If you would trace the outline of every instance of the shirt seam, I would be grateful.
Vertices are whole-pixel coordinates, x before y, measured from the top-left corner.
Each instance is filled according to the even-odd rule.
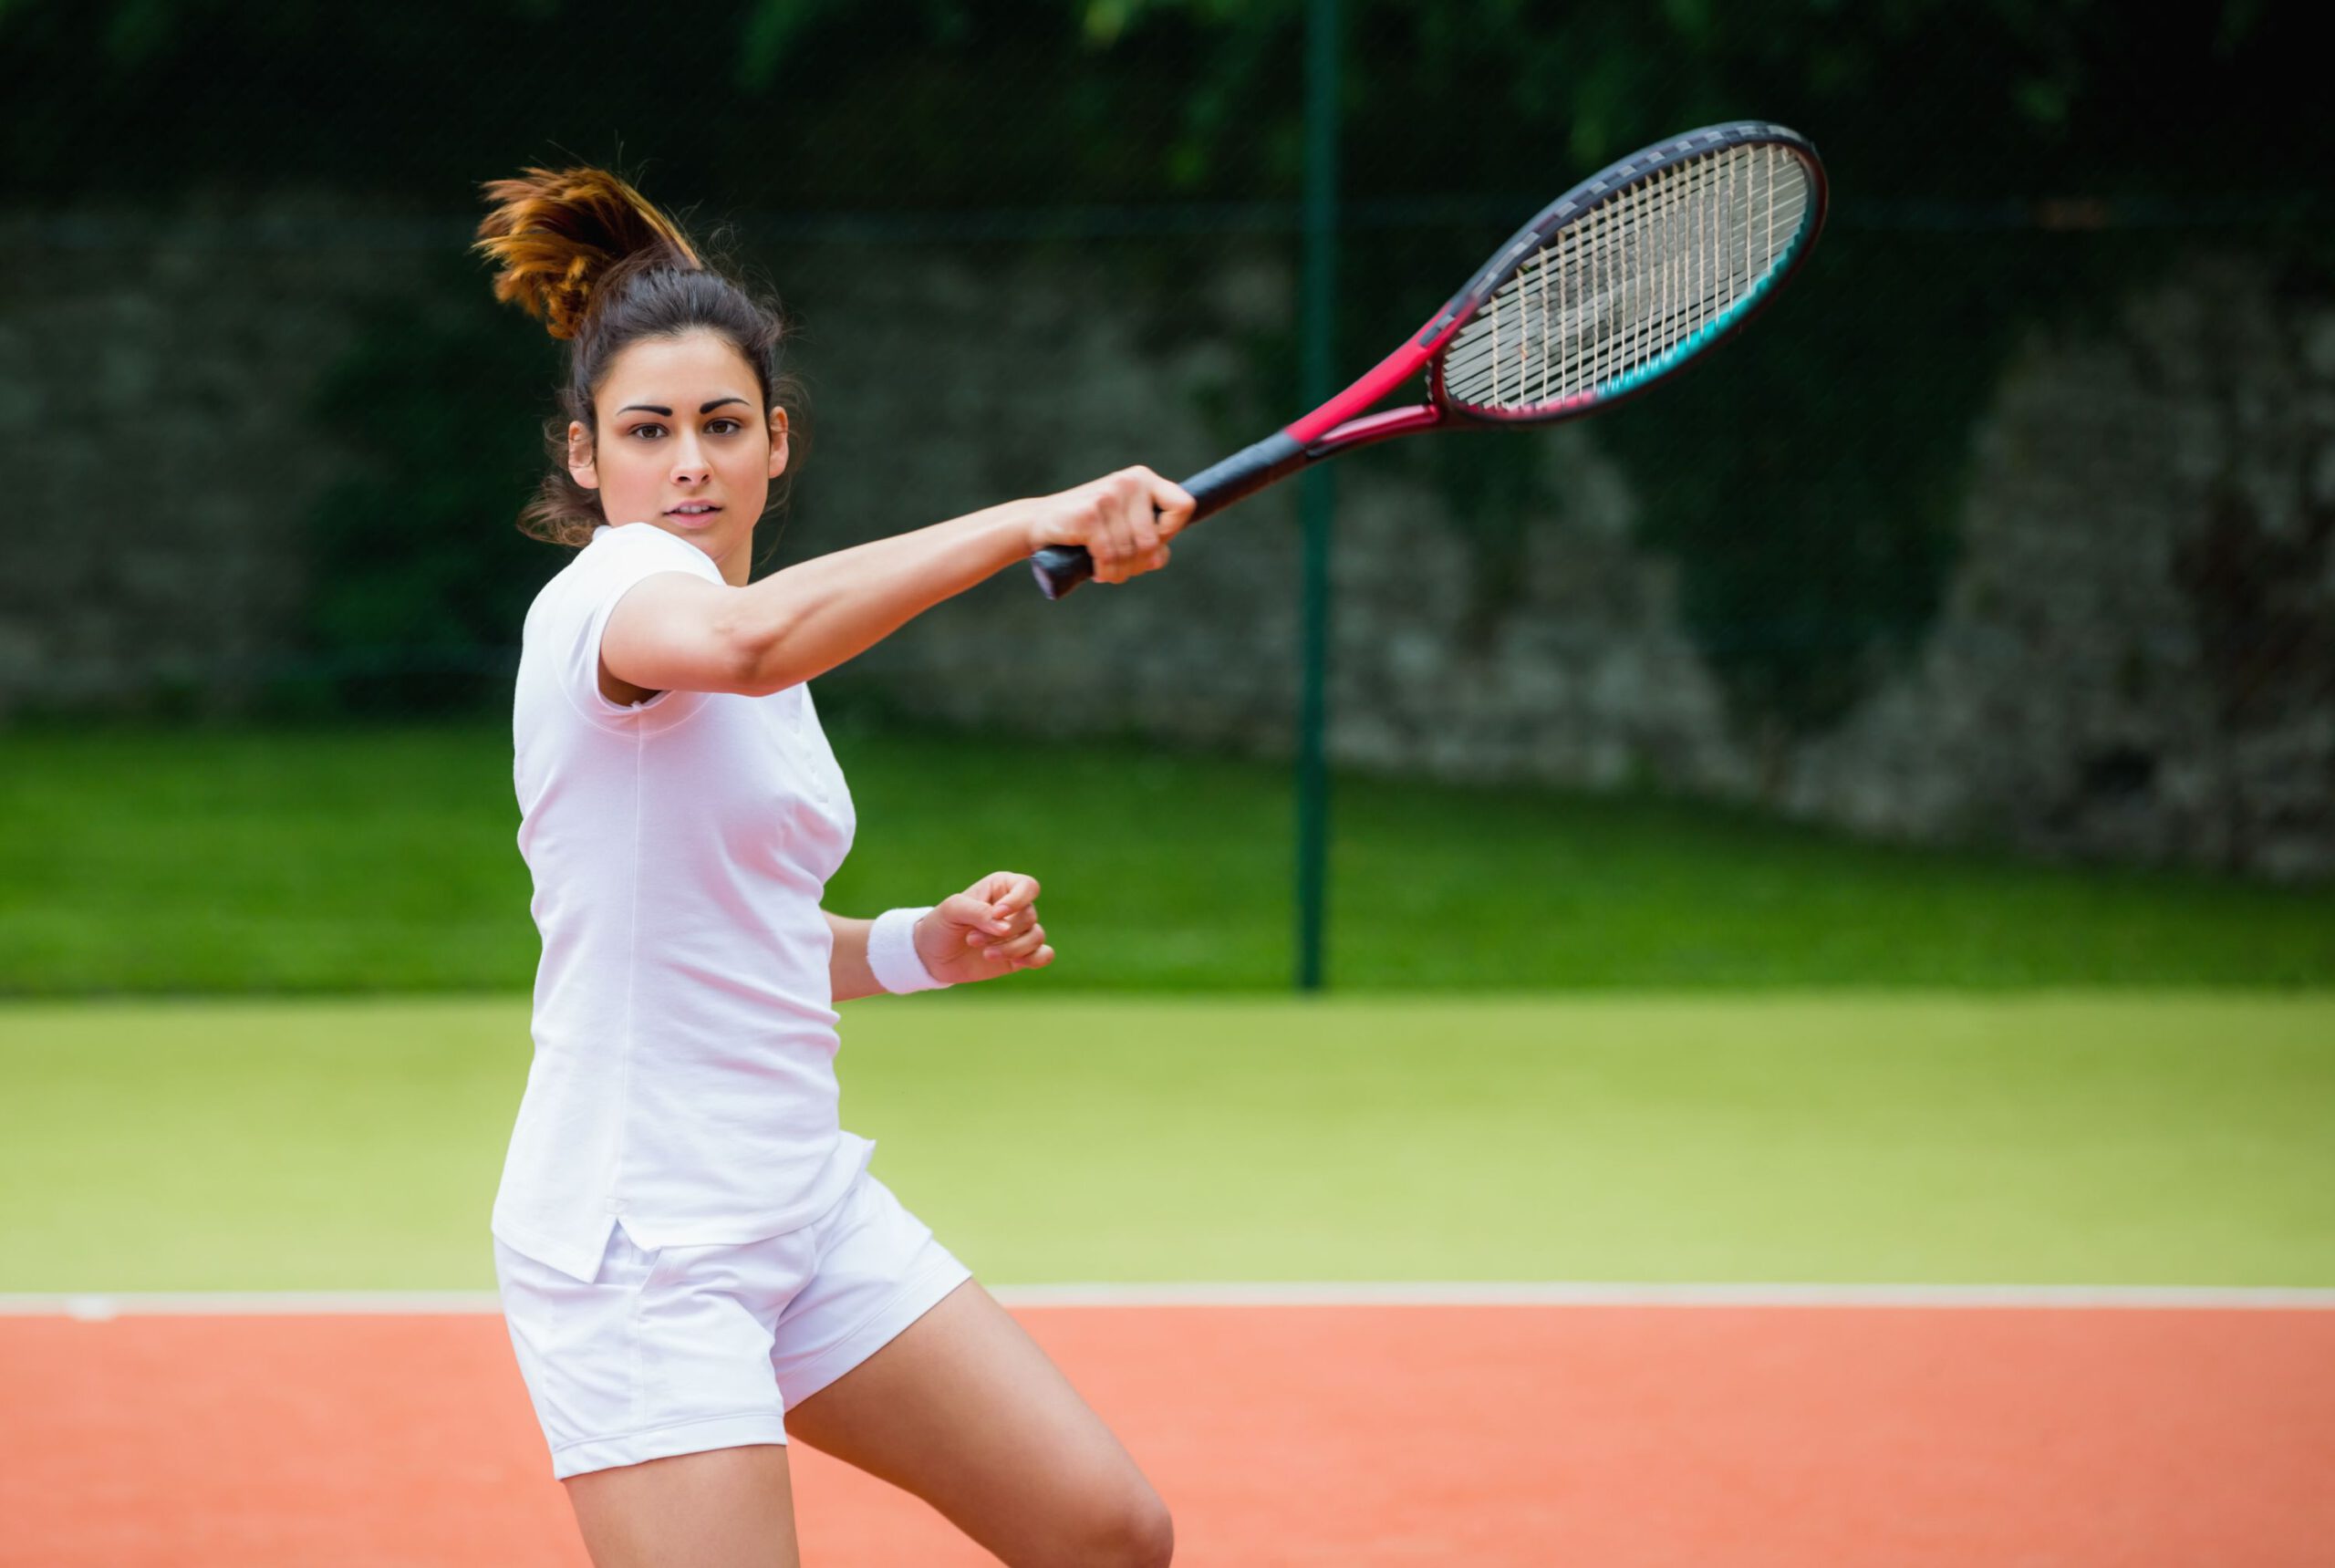
[[[609,1212],[620,1216],[625,1158],[628,1152],[630,1115],[630,1085],[637,1045],[637,1002],[639,962],[639,929],[638,910],[641,879],[641,843],[647,732],[634,733],[635,774],[633,787],[633,815],[628,871],[625,1023],[617,1109],[617,1146],[611,1164],[608,1195]]]
[[[589,708],[555,672],[554,680],[566,705],[584,722],[605,733],[624,736],[638,736],[675,730],[703,709],[715,693],[671,688],[639,704],[624,705],[618,712],[603,712]],[[668,703],[667,699],[688,696],[699,699],[690,704]],[[593,649],[595,683],[599,655],[597,641]],[[627,586],[626,594],[648,578],[644,576]],[[606,619],[600,621],[600,634],[605,636]]]
[[[555,675],[555,682],[569,708],[592,726],[609,733],[635,735],[675,728],[701,710],[713,693],[669,689],[638,704],[609,704],[610,712],[591,709]],[[650,576],[670,573],[705,579],[703,574],[680,566],[667,566],[635,577],[616,596],[619,599]],[[663,724],[652,721],[676,710],[666,699],[689,694],[700,700],[683,707]],[[597,638],[592,649],[594,692],[604,703],[609,701],[597,691],[598,644]],[[679,547],[700,555],[684,542],[676,541]],[[605,637],[606,617],[599,621],[600,636]],[[652,524],[638,524],[660,534]],[[611,616],[615,607],[613,601],[608,607]]]

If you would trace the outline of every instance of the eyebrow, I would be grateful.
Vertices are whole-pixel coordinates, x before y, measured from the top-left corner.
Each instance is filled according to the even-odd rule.
[[[699,407],[700,415],[708,413],[728,403],[745,403],[747,400],[738,396],[731,396],[706,402]],[[617,412],[641,410],[650,412],[669,418],[672,414],[671,408],[654,405],[637,404],[625,406]]]

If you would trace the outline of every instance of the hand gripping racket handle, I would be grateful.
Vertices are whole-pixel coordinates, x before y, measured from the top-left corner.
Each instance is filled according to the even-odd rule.
[[[1306,465],[1312,460],[1302,445],[1283,432],[1277,432],[1184,481],[1181,487],[1194,497],[1193,522],[1209,515]],[[1042,593],[1050,600],[1058,599],[1094,576],[1093,557],[1083,546],[1053,545],[1029,557]]]

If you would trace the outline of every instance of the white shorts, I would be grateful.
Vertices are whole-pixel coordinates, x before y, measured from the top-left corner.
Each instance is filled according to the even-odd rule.
[[[556,1479],[689,1452],[786,1440],[783,1413],[860,1364],[971,1276],[874,1176],[864,1172],[834,1208],[797,1231],[752,1242],[640,1250],[617,1227],[592,1282],[583,1283],[496,1241],[494,1248],[503,1307],[523,1376],[549,1445]]]

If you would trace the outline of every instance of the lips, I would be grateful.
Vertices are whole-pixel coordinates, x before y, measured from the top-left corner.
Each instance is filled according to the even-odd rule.
[[[669,509],[667,514],[678,516],[699,516],[709,515],[721,509],[718,504],[691,502]]]

